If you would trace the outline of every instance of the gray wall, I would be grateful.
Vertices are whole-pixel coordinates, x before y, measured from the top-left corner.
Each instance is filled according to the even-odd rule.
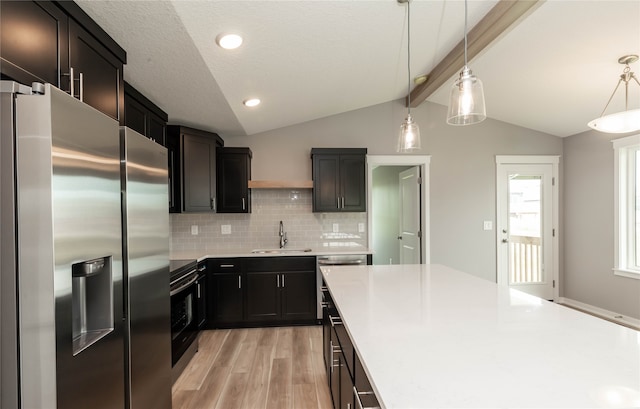
[[[430,177],[431,233],[431,262],[444,264],[495,282],[496,278],[496,261],[495,230],[483,231],[483,220],[495,221],[495,155],[516,154],[539,154],[562,155],[562,139],[553,136],[490,119],[471,127],[453,127],[445,123],[446,107],[426,102],[411,111],[420,128],[422,139],[422,151],[416,154],[431,155]],[[226,146],[248,146],[253,150],[252,179],[311,180],[311,163],[309,153],[311,147],[368,147],[368,154],[395,154],[397,132],[407,112],[402,101],[396,101],[245,137],[224,137]]]
[[[470,127],[453,127],[445,124],[446,107],[426,102],[411,112],[421,129],[423,151],[415,153],[430,155],[431,262],[444,264],[496,282],[496,257],[495,230],[484,232],[482,221],[487,220],[496,221],[495,155],[561,155],[560,166],[561,195],[560,200],[560,219],[566,231],[561,231],[561,295],[598,307],[640,318],[640,281],[615,276],[611,273],[613,252],[612,149],[608,138],[596,133],[587,133],[563,139],[491,119]],[[225,137],[226,146],[249,146],[254,152],[252,165],[253,179],[311,180],[311,163],[309,153],[311,147],[367,147],[370,154],[395,154],[397,131],[407,112],[400,100],[246,137]]]
[[[614,156],[611,136],[593,131],[564,138],[564,270],[562,286],[565,297],[635,318],[640,318],[640,280],[613,275],[612,269],[614,264]]]

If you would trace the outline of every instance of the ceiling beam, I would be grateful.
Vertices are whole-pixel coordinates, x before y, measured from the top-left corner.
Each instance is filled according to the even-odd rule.
[[[519,20],[536,6],[542,4],[545,0],[500,0],[482,19],[479,23],[470,30],[467,35],[468,46],[467,50],[468,60],[472,59],[508,29],[511,25]],[[427,80],[413,89],[410,95],[411,107],[417,107],[454,75],[460,71],[464,65],[464,37],[433,69],[427,76]]]

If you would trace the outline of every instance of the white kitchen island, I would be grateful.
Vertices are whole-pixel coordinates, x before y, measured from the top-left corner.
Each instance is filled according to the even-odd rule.
[[[323,276],[348,333],[382,407],[391,408],[426,408],[475,407],[508,408],[533,407],[537,408],[640,407],[640,332],[475,277],[441,265],[390,266],[342,266],[322,268]]]

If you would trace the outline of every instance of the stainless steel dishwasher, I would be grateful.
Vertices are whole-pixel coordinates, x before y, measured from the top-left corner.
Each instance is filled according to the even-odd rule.
[[[320,267],[325,266],[356,265],[364,265],[371,264],[371,255],[363,254],[343,254],[339,255],[325,255],[317,257],[317,318],[320,322],[323,318],[322,307],[322,301],[323,281]]]

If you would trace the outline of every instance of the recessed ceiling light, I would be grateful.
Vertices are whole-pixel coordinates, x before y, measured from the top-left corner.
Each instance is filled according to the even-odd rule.
[[[216,38],[216,43],[221,47],[225,49],[234,49],[238,48],[242,44],[243,40],[241,36],[236,34],[219,34]]]
[[[252,98],[244,101],[243,102],[244,105],[248,107],[254,107],[260,104],[261,103],[260,99],[256,98]]]

